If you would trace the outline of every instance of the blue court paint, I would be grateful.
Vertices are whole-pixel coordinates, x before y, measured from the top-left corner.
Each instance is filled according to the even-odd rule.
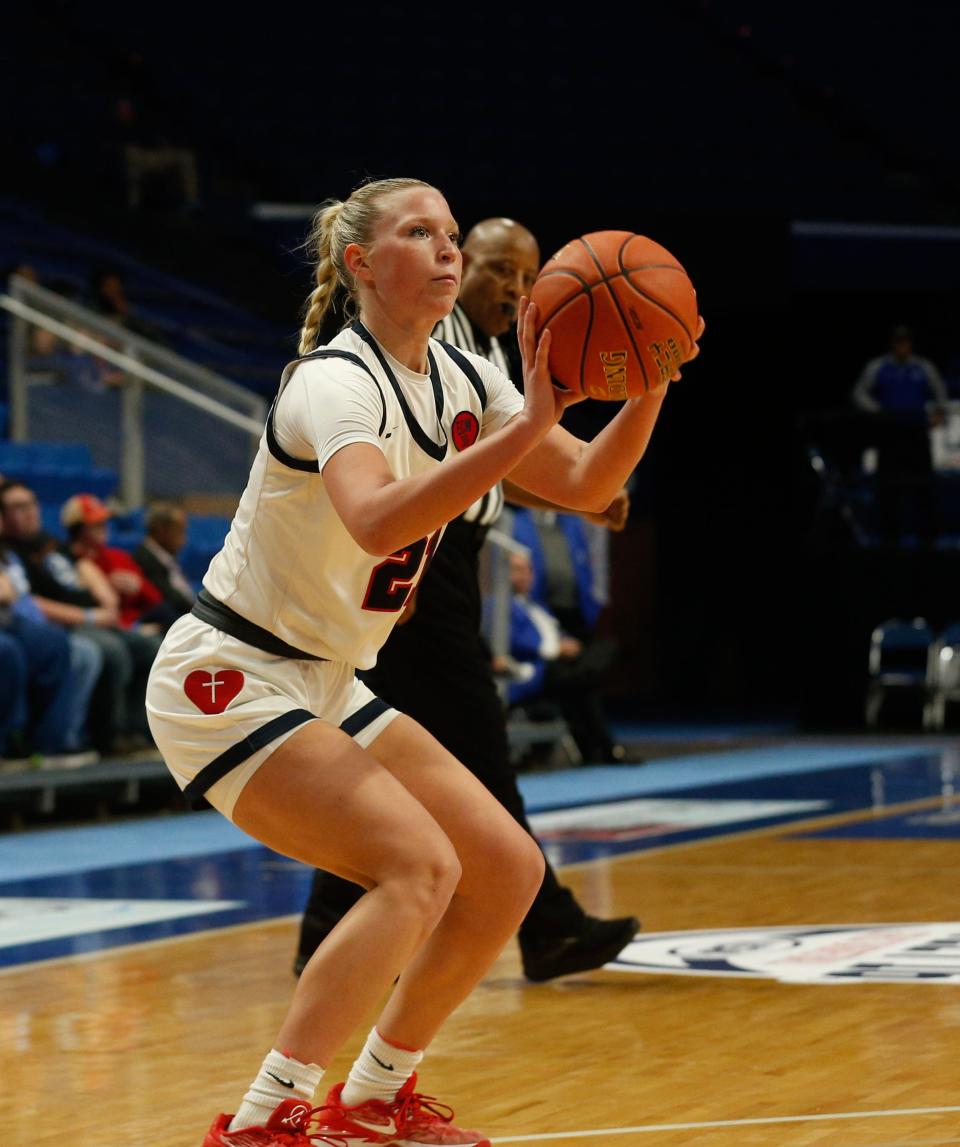
[[[98,868],[90,871],[12,881],[0,885],[0,897],[33,899],[45,897],[82,902],[86,913],[82,930],[0,948],[0,967],[77,954],[294,914],[301,911],[308,895],[311,872],[306,866],[279,856],[256,843],[252,847],[212,854]],[[117,901],[162,901],[169,910],[160,919],[127,925],[117,910]],[[104,900],[101,929],[91,926],[89,901]],[[174,901],[190,905],[191,915],[176,915]]]
[[[148,861],[195,857],[231,850],[261,847],[216,811],[201,811],[188,814],[135,822],[48,830],[0,837],[0,883],[36,876],[87,872]]]
[[[256,843],[213,810],[127,823],[41,831],[0,837],[0,933],[6,925],[7,944],[0,946],[0,967],[26,963],[301,913],[313,871]],[[812,804],[828,813],[875,807],[879,794],[886,805],[940,793],[957,753],[929,743],[895,747],[800,745],[697,754],[634,766],[587,767],[562,773],[521,775],[520,786],[531,813],[651,797],[738,803],[737,820],[722,814],[662,820],[655,832],[613,833],[607,840],[588,833],[546,844],[553,863],[560,865],[808,818]],[[886,830],[901,836],[916,832],[915,823],[898,826],[894,817]],[[42,932],[31,931],[28,917],[48,912]]]
[[[654,761],[640,766],[611,765],[519,776],[519,784],[528,812],[568,807],[605,800],[616,800],[658,793],[683,791],[750,779],[795,775],[839,768],[853,768],[899,760],[912,761],[920,757],[937,762],[942,750],[919,744],[915,746],[880,748],[875,746],[841,747],[818,745],[793,745],[696,754]]]

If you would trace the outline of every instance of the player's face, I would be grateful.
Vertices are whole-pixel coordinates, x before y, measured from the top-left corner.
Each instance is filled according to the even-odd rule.
[[[431,188],[414,188],[394,193],[385,198],[372,243],[366,251],[366,262],[369,269],[367,284],[373,287],[381,305],[392,312],[399,321],[414,320],[431,326],[451,312],[459,291],[462,268],[459,229],[443,196]]]
[[[493,235],[471,246],[465,261],[460,301],[471,320],[488,336],[503,335],[516,320],[520,297],[529,295],[539,271],[539,249],[529,233],[518,229]]]

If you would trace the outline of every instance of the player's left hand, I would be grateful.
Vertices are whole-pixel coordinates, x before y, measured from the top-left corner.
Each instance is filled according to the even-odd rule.
[[[690,362],[698,356],[700,352],[699,341],[705,329],[705,322],[702,316],[698,316],[698,328],[690,352],[684,360],[684,365]],[[680,380],[682,371],[678,370],[670,379],[671,382]]]
[[[554,423],[559,420],[566,408],[585,399],[585,394],[559,389],[553,384],[548,365],[550,338],[549,328],[538,337],[536,330],[537,307],[525,296],[520,299],[517,327],[518,338],[523,366],[524,398],[537,392],[536,387],[548,387],[553,397]]]

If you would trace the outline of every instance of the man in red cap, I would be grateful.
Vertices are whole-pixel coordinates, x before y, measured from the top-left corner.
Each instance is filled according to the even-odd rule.
[[[61,509],[61,522],[66,531],[68,549],[76,560],[87,558],[102,570],[117,595],[121,627],[128,629],[135,626],[145,633],[163,633],[178,615],[166,604],[162,593],[150,580],[131,554],[122,548],[107,545],[107,524],[113,513],[95,494],[79,493],[68,499]]]
[[[92,641],[102,653],[102,669],[90,702],[89,728],[94,747],[106,755],[148,746],[151,742],[144,709],[146,681],[162,637],[120,624],[118,592],[95,561],[78,557],[57,538],[44,530],[39,502],[34,492],[21,481],[9,480],[0,485],[0,514],[4,542],[22,561],[34,600],[48,620]],[[76,512],[71,506],[70,519]]]

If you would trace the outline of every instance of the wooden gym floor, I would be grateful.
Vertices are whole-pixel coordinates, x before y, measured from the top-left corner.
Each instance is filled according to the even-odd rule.
[[[610,968],[537,986],[523,980],[514,942],[444,1029],[422,1065],[421,1088],[455,1106],[461,1123],[483,1129],[496,1143],[569,1144],[573,1147],[934,1147],[960,1143],[960,820],[953,789],[960,756],[955,740],[927,737],[823,741],[782,737],[676,755],[658,754],[644,767],[597,767],[521,778],[538,836],[583,904],[598,915],[636,913],[644,924],[637,939]],[[214,813],[206,812],[0,836],[0,1040],[6,1095],[0,1126],[2,1147],[127,1147],[197,1147],[218,1110],[233,1110],[271,1042],[293,987],[291,964],[310,872],[251,843]],[[365,1034],[361,1031],[328,1073],[327,1084],[341,1078]]]

